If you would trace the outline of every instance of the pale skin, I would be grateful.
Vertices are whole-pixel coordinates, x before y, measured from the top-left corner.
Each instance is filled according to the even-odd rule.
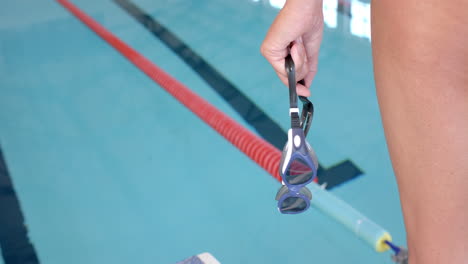
[[[389,151],[398,184],[406,229],[410,264],[468,263],[468,12],[468,0],[441,1],[437,0],[378,0],[372,2],[372,43],[376,88]],[[306,86],[298,85],[298,94],[309,97],[311,84],[317,70],[317,59],[321,40],[323,25],[322,5],[321,0],[288,0],[270,28],[261,48],[261,52],[272,65],[281,80],[285,83],[284,61],[289,43],[294,42],[291,52],[297,68],[298,80],[305,79]]]

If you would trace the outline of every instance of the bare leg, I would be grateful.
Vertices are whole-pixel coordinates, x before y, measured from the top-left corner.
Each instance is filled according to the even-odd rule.
[[[372,2],[372,35],[375,77],[379,102],[390,153],[397,178],[407,233],[410,260],[409,264],[454,263],[468,263],[468,1],[458,0],[443,1],[439,0],[378,0]]]

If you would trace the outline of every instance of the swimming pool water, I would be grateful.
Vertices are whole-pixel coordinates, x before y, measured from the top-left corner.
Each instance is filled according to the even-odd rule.
[[[173,263],[200,252],[210,252],[223,263],[390,263],[389,253],[378,254],[333,220],[313,209],[301,215],[279,215],[274,198],[279,185],[269,175],[201,121],[54,1],[40,2],[22,1],[1,1],[0,20],[0,141],[32,240],[42,263]],[[316,110],[309,138],[323,166],[328,167],[347,159],[358,166],[365,174],[330,191],[391,232],[395,242],[405,245],[405,236],[397,190],[385,144],[373,82],[369,29],[368,2],[350,1],[350,16],[339,10],[337,1],[325,1],[326,23],[317,76],[312,87],[312,97]],[[287,91],[268,64],[259,53],[260,44],[281,3],[270,1],[205,0],[201,1],[163,0],[132,0],[135,4],[168,28],[244,93],[285,130],[289,126]],[[238,113],[173,52],[112,1],[81,0],[73,2],[124,41],[228,115],[250,128]]]

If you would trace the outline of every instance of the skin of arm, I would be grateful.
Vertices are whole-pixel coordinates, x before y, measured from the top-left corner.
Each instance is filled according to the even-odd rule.
[[[411,264],[454,263],[468,263],[468,73],[468,15],[468,1],[408,0],[380,0],[372,2],[372,40],[375,78],[379,102],[391,159],[397,179],[405,222]]]
[[[295,63],[296,71],[296,80],[305,80],[305,86],[301,84],[297,84],[297,91],[299,95],[306,96],[310,96],[310,92],[309,88],[317,71],[318,58],[318,54],[322,38],[323,28],[323,19],[322,0],[288,0],[272,24],[261,47],[261,53],[272,65],[282,82],[287,85],[287,77],[284,66],[286,57],[288,53],[288,47],[292,42],[291,55]]]
[[[468,263],[468,26],[468,0],[443,1],[435,0],[379,0],[372,2],[372,41],[375,77],[379,104],[392,163],[397,179],[405,222],[411,264]],[[283,83],[287,83],[284,67],[284,61],[289,43],[294,42],[290,52],[296,64],[298,80],[305,79],[306,87],[298,85],[298,95],[310,96],[308,89],[317,69],[317,61],[323,26],[322,5],[320,0],[288,0],[285,6],[273,23],[261,47],[261,52],[272,65]]]

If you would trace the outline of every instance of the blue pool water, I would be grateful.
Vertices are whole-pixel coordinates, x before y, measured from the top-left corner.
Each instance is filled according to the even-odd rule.
[[[0,142],[33,244],[42,263],[174,263],[197,253],[210,252],[224,263],[390,263],[389,253],[377,253],[342,226],[314,209],[300,215],[282,215],[277,212],[274,197],[279,185],[272,177],[190,112],[57,3],[21,0],[9,1],[1,0],[0,17]],[[365,173],[331,190],[336,195],[389,231],[398,245],[406,243],[396,184],[387,152],[373,83],[369,28],[369,3],[353,0],[342,13],[337,1],[327,0],[324,7],[326,23],[317,76],[312,87],[312,99],[317,109],[308,139],[325,168],[349,159]],[[289,125],[287,90],[280,82],[272,69],[259,53],[259,46],[282,1],[224,0],[132,0],[135,4],[169,29],[244,93],[286,131]],[[237,112],[172,51],[143,27],[113,1],[79,0],[74,3],[117,36],[218,108],[245,126],[250,127]]]

